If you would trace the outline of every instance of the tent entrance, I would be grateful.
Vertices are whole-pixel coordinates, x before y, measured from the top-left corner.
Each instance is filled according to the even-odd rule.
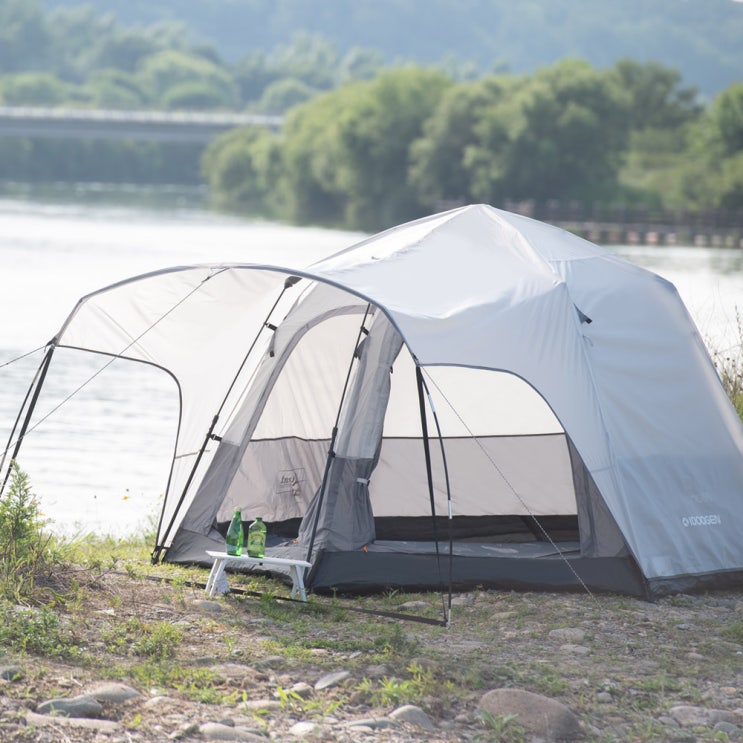
[[[489,559],[537,561],[601,555],[593,532],[596,522],[605,527],[610,520],[592,518],[602,499],[563,429],[542,397],[525,382],[509,372],[451,366],[417,368],[398,331],[380,310],[331,286],[313,285],[276,327],[233,411],[167,560],[191,561],[198,552],[221,543],[234,509],[241,508],[245,523],[262,516],[269,530],[268,548],[273,554],[311,560],[315,566],[305,582],[315,588],[367,585],[376,589],[391,585],[439,588],[448,583],[447,572],[466,585],[467,564],[481,566],[472,573],[475,583],[488,584]],[[425,377],[426,394],[423,423],[417,379]],[[390,571],[386,568],[391,555],[398,555],[401,569]],[[355,578],[346,574],[352,564],[359,573]]]

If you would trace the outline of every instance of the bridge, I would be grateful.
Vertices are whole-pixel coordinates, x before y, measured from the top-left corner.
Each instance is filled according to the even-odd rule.
[[[283,120],[281,116],[223,112],[215,113],[85,109],[0,106],[0,137],[67,139],[125,140],[207,144],[218,135],[233,128],[248,126],[265,127],[277,132],[280,128]]]

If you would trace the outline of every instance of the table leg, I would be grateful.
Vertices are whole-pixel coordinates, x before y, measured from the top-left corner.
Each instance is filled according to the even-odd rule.
[[[226,564],[226,561],[218,558],[214,563],[206,586],[206,590],[209,596],[213,597],[220,583],[220,579],[223,578]]]

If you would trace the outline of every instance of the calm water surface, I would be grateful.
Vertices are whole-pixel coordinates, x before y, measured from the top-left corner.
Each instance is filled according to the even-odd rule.
[[[116,281],[151,270],[190,263],[244,261],[305,262],[355,243],[361,235],[313,228],[297,228],[234,219],[189,209],[152,210],[101,206],[59,205],[26,200],[0,200],[0,365],[46,343],[56,333],[80,297]],[[122,535],[150,525],[157,513],[167,481],[177,416],[175,387],[166,375],[140,365],[113,362],[80,391],[76,391],[107,362],[58,350],[37,409],[34,427],[24,442],[19,460],[56,531],[70,534],[96,530]],[[736,310],[743,307],[743,250],[627,247],[615,251],[674,282],[706,340],[716,350],[734,347],[737,339]],[[5,449],[9,432],[41,356],[41,352],[0,369],[0,448]]]

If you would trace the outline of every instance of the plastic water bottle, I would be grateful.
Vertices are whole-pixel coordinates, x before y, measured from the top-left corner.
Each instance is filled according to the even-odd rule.
[[[226,550],[228,555],[238,556],[242,555],[244,536],[241,513],[240,509],[235,509],[233,516],[226,535]]]
[[[264,557],[265,553],[266,534],[267,530],[265,525],[261,517],[257,517],[255,521],[250,526],[248,530],[247,550],[248,556],[260,558]]]

